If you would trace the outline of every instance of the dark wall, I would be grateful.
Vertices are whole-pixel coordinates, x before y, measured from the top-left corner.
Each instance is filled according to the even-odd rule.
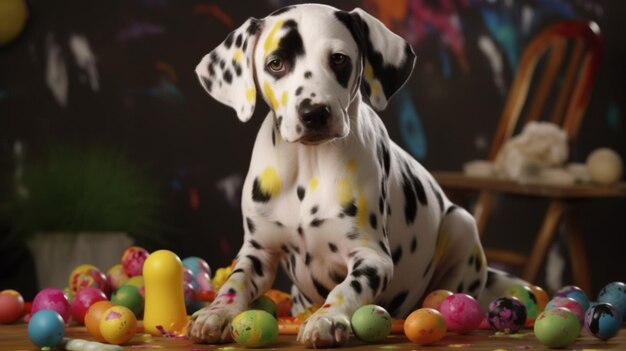
[[[26,159],[43,153],[50,145],[61,142],[76,145],[120,145],[161,184],[165,206],[161,216],[164,245],[183,257],[194,255],[205,257],[213,268],[229,264],[241,243],[240,188],[247,168],[256,130],[267,108],[260,105],[251,121],[242,125],[232,111],[208,97],[198,83],[193,70],[202,56],[222,41],[228,33],[250,16],[261,17],[291,1],[191,1],[151,0],[103,1],[65,0],[59,1],[29,0],[29,23],[17,41],[0,48],[0,180],[4,180],[0,201],[8,201],[16,162],[13,151],[17,142],[24,146]],[[582,162],[590,151],[601,146],[611,147],[626,157],[626,141],[623,114],[626,80],[623,19],[626,15],[626,3],[615,1],[562,0],[493,2],[468,0],[398,1],[332,1],[333,5],[348,10],[358,5],[372,12],[413,45],[419,57],[412,78],[383,115],[393,138],[431,170],[459,170],[464,161],[485,157],[522,49],[535,32],[556,20],[566,18],[585,18],[597,21],[605,37],[605,57],[583,125],[570,159]],[[589,242],[595,286],[626,278],[626,269],[619,258],[623,252],[617,244],[626,232],[624,200],[583,203],[582,220]],[[497,220],[489,225],[486,241],[501,245],[530,242],[527,236],[537,228],[530,221],[541,217],[540,205],[523,201],[507,201],[496,209]],[[60,58],[67,68],[67,102],[59,102],[46,82],[51,56]],[[69,40],[84,37],[96,60],[97,90],[89,72],[78,65]],[[500,73],[491,65],[495,60],[503,64]],[[491,44],[492,52],[481,49],[480,42]]]

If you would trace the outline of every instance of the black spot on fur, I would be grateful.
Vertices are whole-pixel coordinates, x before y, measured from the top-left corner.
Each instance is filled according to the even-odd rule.
[[[329,249],[334,253],[335,253],[339,250],[338,249],[336,245],[332,243],[328,243]]]
[[[281,129],[280,128],[282,123],[283,118],[282,116],[278,116],[277,121],[277,128]]]
[[[207,79],[204,77],[200,77],[202,80],[208,92],[210,92],[212,91],[212,87],[213,83],[212,80],[208,79]],[[212,67],[210,64],[209,67]]]
[[[242,49],[243,52],[246,52],[248,43],[248,41],[246,38],[243,42]]]
[[[310,209],[312,210],[310,211],[312,215],[316,214],[318,210],[318,206],[314,206]]]
[[[255,240],[251,239],[250,241],[249,239],[249,242],[255,249],[260,250],[264,248]]]
[[[226,69],[223,74],[223,77],[224,81],[230,84],[232,81],[232,74],[230,70],[228,69]]]
[[[404,212],[405,216],[405,220],[407,224],[411,224],[414,222],[417,215],[417,204],[415,190],[407,176],[403,173],[402,182],[402,187],[405,200]]]
[[[312,259],[312,257],[308,251],[305,255],[305,265],[309,265]]]
[[[246,217],[246,223],[250,234],[254,234],[256,227],[254,223],[250,218]]]
[[[300,236],[303,236],[303,231],[301,226],[298,226],[297,231]]]
[[[303,133],[302,132],[302,127],[299,123],[297,126],[296,124],[296,132],[299,134]]]
[[[302,57],[305,53],[304,45],[295,20],[291,19],[285,21],[282,27],[287,30],[286,34],[280,39],[276,52],[280,52],[282,58],[292,70],[295,68],[297,58]],[[267,73],[277,79],[282,77],[285,73],[281,72],[281,73],[274,72],[266,67],[265,69]]]
[[[487,278],[485,288],[489,288],[495,283],[497,274],[490,270],[488,270],[487,273]]]
[[[238,268],[234,270],[233,270],[229,276],[229,277],[235,274],[244,273],[244,270],[242,268]]]
[[[316,218],[312,220],[310,224],[313,227],[319,227],[323,224],[325,220]]]
[[[233,41],[234,32],[230,32],[224,42],[225,47],[229,50],[232,45]]]
[[[290,252],[288,247],[284,244],[280,246],[282,247],[281,248],[284,253],[289,254]]]
[[[398,246],[394,251],[392,255],[392,259],[395,266],[398,262],[399,262],[402,256],[402,247],[400,246]]]
[[[352,280],[350,283],[351,286],[357,294],[361,294],[362,290],[362,287],[360,282],[356,280]]]
[[[418,237],[414,236],[411,241],[410,246],[410,252],[413,253],[414,253],[417,247],[417,238]]]
[[[360,235],[359,232],[355,231],[350,231],[352,232],[347,233],[347,235],[346,235],[348,239],[353,240],[357,239]]]
[[[385,243],[381,240],[380,242],[379,240],[379,245],[384,253],[385,253],[389,256],[391,256],[389,249]]]
[[[312,72],[310,71],[306,71],[304,74],[304,78],[306,79],[310,79],[312,76]]]
[[[297,189],[297,195],[299,200],[302,201],[305,195],[305,188],[302,186],[298,186]]]
[[[357,213],[358,208],[357,207],[354,202],[353,200],[352,202],[345,206],[344,205],[343,212],[344,214],[351,217],[354,217]]]
[[[295,7],[293,6],[287,6],[282,8],[281,8],[273,12],[268,16],[277,16],[287,12],[293,9]]]
[[[338,83],[344,88],[348,88],[349,79],[350,79],[353,67],[352,63],[350,58],[346,57],[345,62],[339,65],[332,64],[332,58],[330,63],[330,67],[333,72]]]
[[[363,258],[360,258],[356,259],[352,267],[352,270],[354,270],[358,269],[363,262],[364,262],[364,260]]]
[[[314,286],[317,292],[321,297],[325,299],[328,295],[330,291],[320,282],[312,276],[311,278]]]
[[[254,280],[252,279],[250,280],[256,295],[256,292],[257,294],[259,289],[258,286]]]
[[[225,64],[226,64],[224,60],[222,60],[224,59],[220,60],[219,65],[222,70],[225,68]]]
[[[250,23],[247,29],[246,30],[249,35],[255,35],[260,29],[263,23],[263,21],[258,19],[252,18],[250,19]]]
[[[390,314],[390,315],[395,316],[399,312],[398,310],[405,301],[408,294],[408,291],[403,291],[394,296],[394,297],[388,305],[387,308]]]
[[[273,128],[272,130],[272,136],[271,134],[272,144],[274,146],[276,146],[275,132]]]
[[[262,265],[260,260],[256,257],[251,255],[247,255],[246,257],[251,260],[255,272],[258,276],[262,276],[264,275]]]
[[[295,96],[299,96],[302,93],[303,87],[301,86],[297,88],[295,92]]]
[[[239,33],[236,38],[235,43],[236,47],[240,48],[242,44],[243,38],[241,33]]]
[[[294,251],[298,254],[300,254],[300,248],[297,246],[293,244],[291,244],[291,246],[293,250]]]
[[[263,192],[260,187],[259,180],[258,176],[253,183],[252,196],[253,200],[257,202],[267,202],[271,199],[271,195],[268,193]]]
[[[369,266],[364,266],[364,267],[352,271],[351,275],[357,278],[362,276],[366,277],[368,281],[368,285],[373,292],[376,293],[380,286],[381,279],[376,268]]]
[[[448,214],[452,212],[458,208],[456,205],[453,205],[451,206],[447,209],[445,214],[447,215]]]
[[[379,199],[379,211],[382,215],[384,213],[384,209],[385,209],[384,205],[385,203],[383,198],[382,195]]]
[[[372,213],[371,213],[369,217],[370,224],[373,229],[376,230],[377,228],[377,218],[376,214]]]
[[[431,187],[437,199],[441,213],[442,212],[444,211],[444,206],[443,197],[439,190],[438,190],[432,182],[430,182]]]

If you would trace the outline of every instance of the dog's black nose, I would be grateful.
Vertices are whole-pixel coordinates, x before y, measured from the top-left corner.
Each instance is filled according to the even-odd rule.
[[[319,104],[312,104],[310,99],[304,99],[300,104],[298,108],[298,112],[301,120],[305,126],[309,129],[314,130],[319,130],[326,126],[326,125],[331,113],[329,105]]]

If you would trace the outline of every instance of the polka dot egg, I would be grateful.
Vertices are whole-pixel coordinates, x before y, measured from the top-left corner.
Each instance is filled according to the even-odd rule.
[[[241,313],[235,317],[231,323],[231,335],[237,344],[247,347],[261,347],[271,343],[275,340],[278,334],[278,325],[277,321],[272,315],[265,311],[261,310],[249,310]]]

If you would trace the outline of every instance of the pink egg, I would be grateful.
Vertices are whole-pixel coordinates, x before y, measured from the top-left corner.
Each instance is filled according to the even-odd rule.
[[[584,316],[585,312],[581,304],[576,300],[570,297],[561,297],[557,296],[548,302],[545,309],[546,311],[551,309],[559,307],[563,307],[568,309],[576,315],[582,326],[584,323]]]
[[[474,298],[469,295],[460,293],[456,293],[443,300],[439,308],[439,310],[444,317],[449,331],[463,334],[468,333],[478,328],[485,317],[480,305]]]
[[[84,324],[84,318],[86,313],[90,306],[97,302],[102,301],[106,301],[107,299],[106,295],[100,290],[96,288],[90,287],[86,287],[88,288],[81,289],[75,296],[71,304],[72,312],[72,316],[75,320],[81,324]]]
[[[142,275],[143,271],[143,265],[145,261],[149,255],[148,251],[143,248],[136,246],[131,246],[125,250],[122,256],[121,261],[122,266],[127,276],[131,277],[138,276]]]
[[[71,315],[71,306],[62,290],[57,288],[45,288],[36,295],[33,301],[31,309],[31,314],[33,315],[41,310],[48,309],[56,311],[62,317],[67,325]]]

